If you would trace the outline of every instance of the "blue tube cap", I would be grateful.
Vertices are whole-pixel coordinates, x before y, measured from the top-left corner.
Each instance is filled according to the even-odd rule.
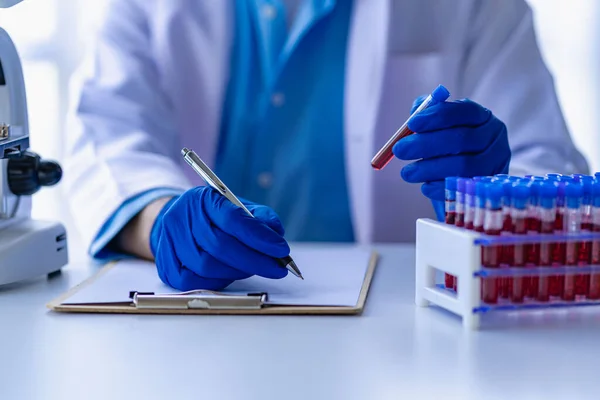
[[[465,190],[466,194],[473,196],[475,196],[475,191],[476,181],[475,181],[471,179],[468,179],[465,185]]]
[[[464,178],[460,177],[462,178],[457,178],[456,187],[457,192],[464,193],[466,193],[466,183],[472,179],[466,178]]]
[[[561,180],[559,179],[563,176],[560,174],[549,173],[551,174],[546,174],[546,178],[552,180]]]
[[[510,197],[513,184],[513,182],[508,179],[506,179],[502,181],[501,182],[503,189],[503,196],[506,197]]]
[[[558,194],[558,183],[551,181],[543,181],[539,183],[539,190],[540,206],[546,209],[550,209],[556,206],[556,198]]]
[[[457,177],[446,177],[445,180],[445,189],[448,190],[452,191],[456,191],[457,185]]]
[[[476,182],[475,193],[476,197],[478,198],[485,199],[486,193],[486,185],[489,183],[481,181],[480,182]]]
[[[487,208],[494,209],[500,209],[502,206],[502,197],[504,192],[502,184],[497,182],[491,182],[485,184],[485,196],[486,200]]]
[[[575,209],[580,208],[583,194],[583,186],[580,182],[572,181],[567,181],[565,184],[565,191],[566,207],[568,208]]]
[[[592,187],[592,205],[595,207],[600,207],[600,179],[596,181],[595,181]]]
[[[511,187],[511,191],[512,203],[513,207],[519,209],[526,209],[531,193],[531,186],[524,182],[515,182]]]
[[[436,89],[435,88],[431,94],[431,95],[435,103],[441,103],[445,101],[449,98],[450,94],[450,93],[443,85],[439,85]]]

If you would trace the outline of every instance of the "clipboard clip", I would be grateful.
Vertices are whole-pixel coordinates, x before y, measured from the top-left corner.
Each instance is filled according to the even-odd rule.
[[[146,292],[130,291],[129,296],[132,300],[134,306],[138,309],[196,309],[219,310],[232,310],[249,309],[254,310],[262,308],[266,302],[268,297],[267,293],[230,294],[206,290],[195,290],[172,294],[156,294],[152,292]]]

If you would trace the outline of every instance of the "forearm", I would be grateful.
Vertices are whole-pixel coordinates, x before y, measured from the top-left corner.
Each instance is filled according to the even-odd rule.
[[[141,258],[149,260],[153,260],[154,258],[150,248],[150,234],[155,221],[160,212],[165,205],[172,197],[164,197],[156,200],[149,204],[128,223],[115,238],[115,243],[121,251],[135,256]]]

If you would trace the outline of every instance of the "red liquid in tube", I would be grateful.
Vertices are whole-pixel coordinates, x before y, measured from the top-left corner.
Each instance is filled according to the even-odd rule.
[[[590,282],[589,289],[587,297],[591,300],[596,300],[600,299],[600,272],[593,272],[590,277]],[[600,240],[593,240],[591,248],[591,265],[600,265]],[[593,233],[600,233],[600,221],[593,224]],[[598,215],[600,218],[600,210],[598,210]]]
[[[414,134],[405,124],[375,156],[371,161],[371,165],[374,169],[378,170],[382,170],[394,157],[393,152],[393,147],[397,142],[403,138],[408,136]]]
[[[521,303],[524,301],[525,293],[525,277],[514,277],[509,279],[508,295],[513,302],[517,303]],[[526,210],[515,210],[512,220],[512,229],[514,234],[519,235],[527,235]],[[510,264],[508,265],[515,267],[525,267],[525,246],[521,244],[516,244],[511,247],[511,256],[509,260]]]
[[[550,291],[550,277],[547,276],[531,277],[531,284],[532,290],[537,290],[537,300],[545,302],[549,301]],[[551,209],[543,209],[541,217],[540,232],[543,234],[554,234],[555,218],[555,210]],[[539,249],[539,265],[547,267],[551,265],[552,257],[552,249],[553,243],[541,242]]]

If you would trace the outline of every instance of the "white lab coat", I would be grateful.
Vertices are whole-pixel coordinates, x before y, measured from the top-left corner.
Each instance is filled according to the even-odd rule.
[[[531,11],[523,0],[355,0],[348,47],[344,118],[346,167],[355,236],[359,242],[414,240],[415,218],[434,215],[430,203],[420,192],[420,186],[403,182],[398,174],[403,163],[395,158],[383,172],[371,170],[370,158],[406,118],[414,97],[429,92],[439,84],[444,84],[455,98],[468,97],[492,110],[508,127],[510,143],[513,153],[510,173],[587,172],[587,165],[573,145],[561,114],[551,76],[543,62],[536,41]],[[64,183],[74,218],[87,245],[110,216],[129,197],[155,187],[175,187],[184,189],[202,183],[182,161],[179,150],[183,147],[193,148],[209,165],[213,164],[228,73],[233,30],[233,0],[117,0],[112,3],[100,31],[96,47],[76,82],[72,121],[68,133]]]

